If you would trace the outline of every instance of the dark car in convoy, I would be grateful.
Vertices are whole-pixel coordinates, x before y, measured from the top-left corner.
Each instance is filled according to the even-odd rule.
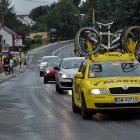
[[[49,61],[55,59],[55,60],[58,59],[58,56],[43,56],[41,60],[37,61],[40,63],[40,76],[42,77],[43,76],[43,72],[48,62]]]
[[[55,81],[55,77],[56,69],[55,71],[54,67],[59,67],[60,64],[62,59],[54,59],[49,61],[47,62],[49,63],[47,63],[43,73],[44,79],[44,83],[47,83],[49,81]]]

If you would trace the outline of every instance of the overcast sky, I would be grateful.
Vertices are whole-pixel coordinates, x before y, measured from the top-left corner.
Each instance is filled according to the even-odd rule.
[[[25,15],[30,13],[31,9],[32,9],[39,6],[44,5],[49,5],[55,1],[56,2],[58,1],[56,0],[11,0],[12,7],[13,5],[15,8],[16,13],[19,15],[24,15],[25,13]]]
[[[13,5],[15,8],[15,12],[16,10],[17,15],[24,15],[29,14],[32,9],[42,5],[49,5],[54,2],[56,2],[59,0],[11,0],[12,7]],[[81,1],[85,1],[87,0],[83,0]]]

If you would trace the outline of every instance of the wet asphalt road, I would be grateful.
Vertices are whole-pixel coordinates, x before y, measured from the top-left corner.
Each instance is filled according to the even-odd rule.
[[[58,51],[54,51],[59,48],[68,45],[66,43],[62,45],[57,45],[45,49],[40,51],[32,56],[32,66],[23,73],[11,79],[0,85],[0,140],[136,140],[140,139],[140,114],[114,115],[110,115],[98,114],[94,116],[92,120],[82,120],[81,116],[77,114],[72,114],[71,103],[71,91],[67,91],[61,95],[57,94],[55,90],[55,83],[53,82],[46,84],[43,83],[43,78],[39,76],[39,70],[37,61],[44,55],[50,55],[54,52],[56,56],[65,57],[72,56],[73,44],[66,47]]]

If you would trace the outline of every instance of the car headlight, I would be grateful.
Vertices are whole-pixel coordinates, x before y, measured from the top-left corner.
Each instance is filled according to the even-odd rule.
[[[50,70],[46,70],[46,73],[49,74],[50,72]]]
[[[105,89],[101,89],[103,88],[99,89],[91,89],[87,92],[90,94],[98,95],[102,95],[106,94]]]
[[[62,78],[66,79],[67,78],[71,78],[69,76],[65,74],[59,73]]]

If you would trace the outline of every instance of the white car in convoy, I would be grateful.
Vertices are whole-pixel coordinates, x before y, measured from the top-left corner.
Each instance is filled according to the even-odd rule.
[[[43,76],[43,72],[48,62],[49,61],[53,59],[58,59],[58,56],[43,56],[41,60],[39,60],[40,66],[40,76]]]
[[[85,58],[86,57],[67,57],[69,58],[64,58],[61,62],[60,66],[59,67],[55,67],[56,71],[57,69],[55,76],[56,86],[56,90],[59,94],[63,93],[63,90],[68,90],[72,88],[72,81],[74,77],[74,75],[78,70],[82,62]]]

